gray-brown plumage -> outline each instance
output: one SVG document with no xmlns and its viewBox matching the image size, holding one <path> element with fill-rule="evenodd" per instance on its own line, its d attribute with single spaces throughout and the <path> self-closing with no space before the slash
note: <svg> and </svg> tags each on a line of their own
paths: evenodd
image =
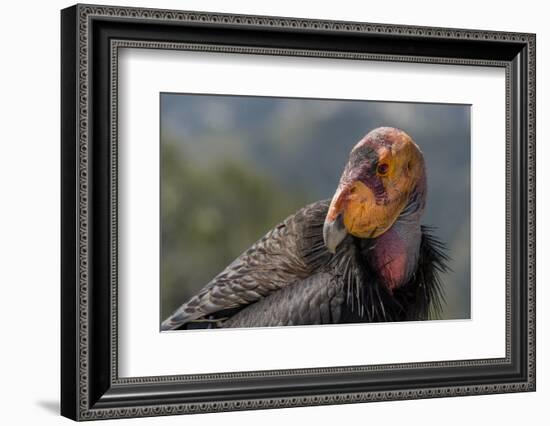
<svg viewBox="0 0 550 426">
<path fill-rule="evenodd" d="M 425 179 L 423 159 L 415 176 L 409 159 L 403 172 L 398 171 L 398 160 L 404 151 L 400 147 L 405 134 L 389 127 L 372 131 L 353 150 L 334 199 L 317 202 L 304 207 L 275 227 L 228 266 L 200 291 L 162 323 L 162 330 L 204 327 L 250 327 L 411 320 L 428 318 L 430 311 L 436 312 L 442 307 L 439 273 L 446 270 L 446 257 L 443 247 L 419 221 L 425 202 Z M 387 216 L 376 211 L 393 210 L 391 195 L 397 193 L 400 210 L 388 229 L 379 232 Z M 385 163 L 393 161 L 394 181 L 380 174 L 381 157 Z M 364 211 L 371 202 L 373 214 L 382 217 L 373 226 Z M 356 203 L 355 198 L 362 190 L 368 193 Z M 408 187 L 400 179 L 415 180 Z M 358 182 L 362 182 L 357 190 L 350 188 Z M 394 158 L 388 159 L 387 147 Z"/>
</svg>

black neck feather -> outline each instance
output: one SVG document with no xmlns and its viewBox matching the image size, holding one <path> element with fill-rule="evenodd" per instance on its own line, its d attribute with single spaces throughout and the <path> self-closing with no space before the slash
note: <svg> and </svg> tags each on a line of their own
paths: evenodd
<svg viewBox="0 0 550 426">
<path fill-rule="evenodd" d="M 440 317 L 444 303 L 444 296 L 442 291 L 441 274 L 448 271 L 448 258 L 444 244 L 435 237 L 429 228 L 423 226 L 418 264 L 408 282 L 390 293 L 384 285 L 371 260 L 369 252 L 373 244 L 368 240 L 353 238 L 346 240 L 346 248 L 340 251 L 333 261 L 338 263 L 344 277 L 345 304 L 342 314 L 341 322 L 345 323 L 354 322 L 379 322 L 436 319 Z"/>
</svg>

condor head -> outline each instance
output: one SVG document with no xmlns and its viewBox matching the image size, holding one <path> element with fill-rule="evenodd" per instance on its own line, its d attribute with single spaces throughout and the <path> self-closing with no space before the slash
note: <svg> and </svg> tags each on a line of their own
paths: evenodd
<svg viewBox="0 0 550 426">
<path fill-rule="evenodd" d="M 360 238 L 376 238 L 389 230 L 400 215 L 411 203 L 424 204 L 424 199 L 410 199 L 418 184 L 425 184 L 425 167 L 422 153 L 411 137 L 401 130 L 388 127 L 381 127 L 372 131 L 359 141 L 352 150 L 331 203 L 324 223 L 323 234 L 325 245 L 330 252 L 335 253 L 337 247 L 347 234 Z"/>
</svg>

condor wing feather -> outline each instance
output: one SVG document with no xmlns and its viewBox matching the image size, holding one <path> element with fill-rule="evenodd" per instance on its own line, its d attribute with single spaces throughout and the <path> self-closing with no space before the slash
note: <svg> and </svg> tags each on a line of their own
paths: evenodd
<svg viewBox="0 0 550 426">
<path fill-rule="evenodd" d="M 342 307 L 344 300 L 343 282 L 339 277 L 329 273 L 321 272 L 313 275 L 305 279 L 287 286 L 244 308 L 222 323 L 221 327 L 227 328 L 238 327 L 259 327 L 305 325 L 334 324 L 340 322 Z"/>
<path fill-rule="evenodd" d="M 210 282 L 197 294 L 179 308 L 162 323 L 161 330 L 177 329 L 189 322 L 202 321 L 219 312 L 230 310 L 237 311 L 291 284 L 309 277 L 331 256 L 324 246 L 322 236 L 322 228 L 330 200 L 324 200 L 306 206 L 275 227 L 236 259 Z"/>
</svg>

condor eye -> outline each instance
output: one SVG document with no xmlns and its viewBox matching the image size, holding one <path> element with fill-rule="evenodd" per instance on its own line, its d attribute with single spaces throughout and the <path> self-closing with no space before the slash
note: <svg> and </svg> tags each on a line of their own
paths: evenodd
<svg viewBox="0 0 550 426">
<path fill-rule="evenodd" d="M 389 169 L 389 165 L 386 163 L 382 163 L 377 166 L 377 173 L 380 175 L 386 175 Z"/>
</svg>

